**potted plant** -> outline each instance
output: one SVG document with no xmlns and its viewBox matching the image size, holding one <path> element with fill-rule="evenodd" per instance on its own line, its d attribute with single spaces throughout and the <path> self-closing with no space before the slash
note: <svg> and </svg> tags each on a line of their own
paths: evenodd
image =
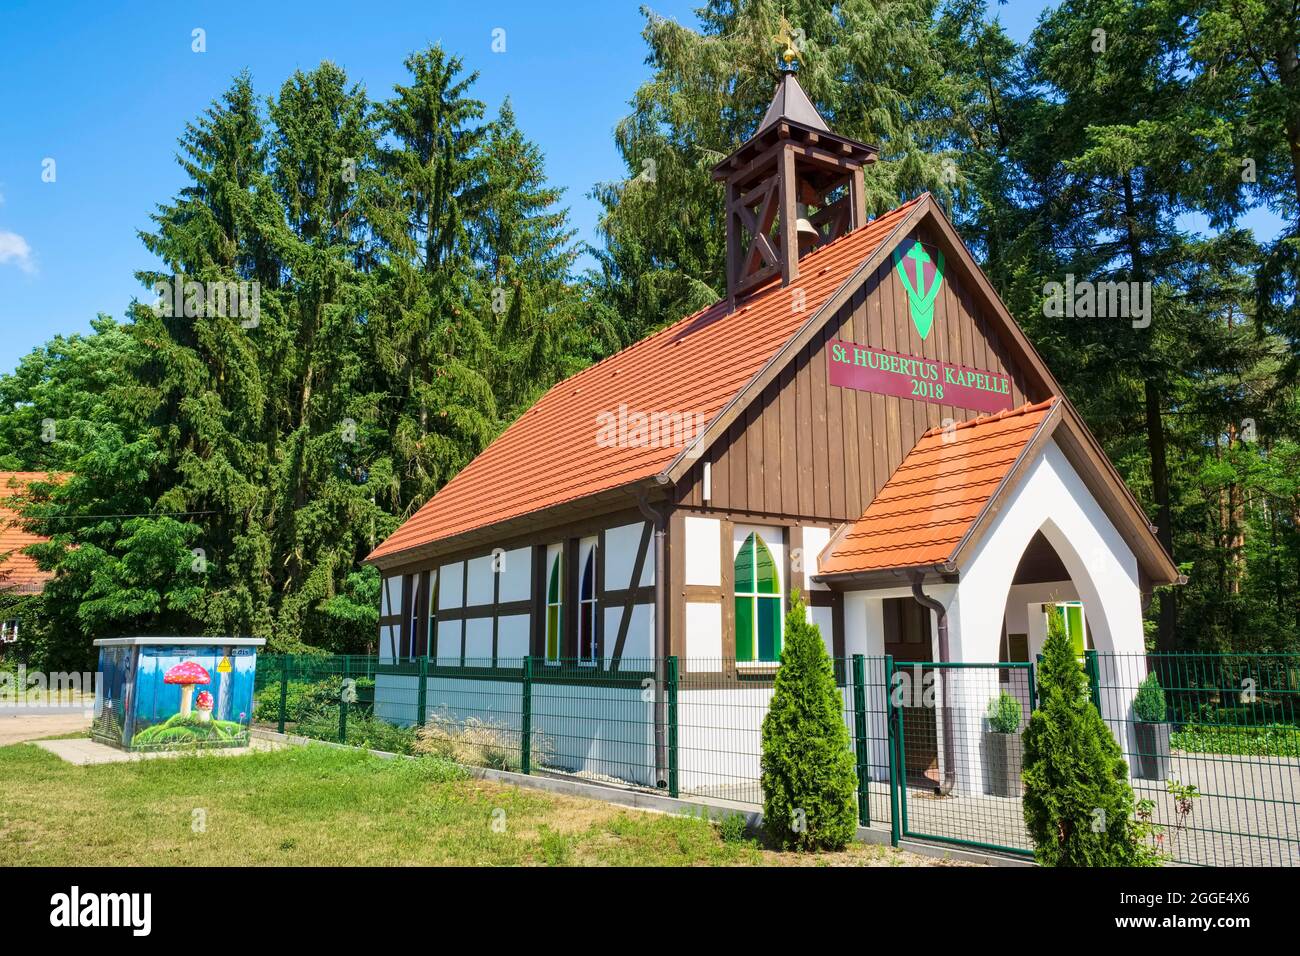
<svg viewBox="0 0 1300 956">
<path fill-rule="evenodd" d="M 1021 791 L 1022 742 L 1019 733 L 1023 719 L 1021 703 L 1014 697 L 1004 691 L 990 700 L 987 710 L 989 729 L 985 735 L 987 768 L 991 793 L 996 796 L 1009 797 L 1020 797 Z"/>
<path fill-rule="evenodd" d="M 1165 697 L 1156 674 L 1151 671 L 1139 686 L 1133 705 L 1135 721 L 1136 750 L 1133 769 L 1134 775 L 1140 779 L 1163 780 L 1169 778 L 1171 758 L 1170 727 L 1166 720 L 1167 711 Z"/>
</svg>

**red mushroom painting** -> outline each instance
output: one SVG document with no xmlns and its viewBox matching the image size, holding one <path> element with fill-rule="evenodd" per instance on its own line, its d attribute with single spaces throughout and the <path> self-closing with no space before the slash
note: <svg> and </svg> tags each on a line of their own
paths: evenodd
<svg viewBox="0 0 1300 956">
<path fill-rule="evenodd" d="M 163 679 L 165 684 L 176 684 L 181 686 L 181 708 L 179 713 L 182 718 L 186 717 L 190 714 L 195 685 L 205 685 L 210 683 L 211 679 L 207 670 L 200 665 L 192 661 L 183 661 L 166 671 Z M 209 715 L 211 698 L 209 694 Z"/>
<path fill-rule="evenodd" d="M 201 723 L 206 723 L 211 721 L 214 700 L 212 694 L 205 690 L 200 692 L 197 696 L 195 704 L 198 718 Z"/>
</svg>

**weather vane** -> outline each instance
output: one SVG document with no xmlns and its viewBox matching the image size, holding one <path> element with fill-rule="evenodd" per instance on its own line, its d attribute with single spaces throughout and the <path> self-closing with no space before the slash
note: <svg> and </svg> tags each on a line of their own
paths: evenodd
<svg viewBox="0 0 1300 956">
<path fill-rule="evenodd" d="M 796 37 L 786 17 L 782 15 L 778 32 L 773 38 L 776 43 L 784 47 L 779 55 L 781 72 L 789 73 L 797 72 L 801 57 L 801 52 L 796 45 Z"/>
</svg>

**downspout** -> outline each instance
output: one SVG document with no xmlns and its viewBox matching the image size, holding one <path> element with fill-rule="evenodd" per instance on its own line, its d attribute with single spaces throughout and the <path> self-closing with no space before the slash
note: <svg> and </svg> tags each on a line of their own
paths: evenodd
<svg viewBox="0 0 1300 956">
<path fill-rule="evenodd" d="M 955 786 L 955 772 L 953 764 L 954 740 L 952 725 L 949 680 L 940 669 L 941 682 L 943 733 L 944 743 L 942 755 L 941 782 L 937 788 L 938 795 L 947 796 Z M 911 589 L 914 599 L 924 607 L 934 612 L 937 618 L 939 661 L 946 664 L 950 659 L 948 624 L 946 607 L 939 601 L 925 594 L 922 587 L 923 575 L 919 572 L 912 575 Z"/>
<path fill-rule="evenodd" d="M 667 646 L 667 587 L 665 561 L 665 516 L 650 506 L 645 491 L 637 496 L 637 505 L 642 514 L 654 526 L 655 610 L 654 633 L 655 681 L 656 689 L 654 703 L 656 786 L 663 789 L 668 786 L 667 709 L 667 677 L 666 668 Z"/>
</svg>

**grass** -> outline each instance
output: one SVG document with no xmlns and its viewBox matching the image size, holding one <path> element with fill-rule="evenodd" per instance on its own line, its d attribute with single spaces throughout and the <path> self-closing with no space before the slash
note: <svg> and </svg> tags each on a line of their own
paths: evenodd
<svg viewBox="0 0 1300 956">
<path fill-rule="evenodd" d="M 337 866 L 342 865 L 892 865 L 939 863 L 886 847 L 857 845 L 839 853 L 804 855 L 771 852 L 729 828 L 725 840 L 717 827 L 703 820 L 632 811 L 597 801 L 572 798 L 467 778 L 459 767 L 443 759 L 385 760 L 360 752 L 311 745 L 233 757 L 198 754 L 169 759 L 77 767 L 27 743 L 0 748 L 0 856 L 7 865 Z"/>
</svg>

